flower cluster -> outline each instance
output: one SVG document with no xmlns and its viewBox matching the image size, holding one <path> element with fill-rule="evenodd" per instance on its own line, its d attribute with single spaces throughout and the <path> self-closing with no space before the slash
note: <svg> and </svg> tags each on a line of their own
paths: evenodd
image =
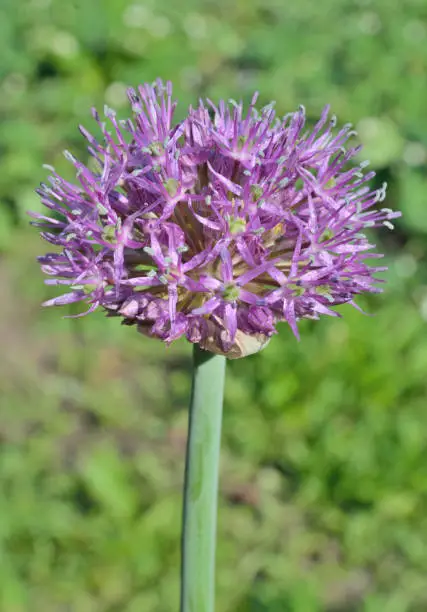
<svg viewBox="0 0 427 612">
<path fill-rule="evenodd" d="M 68 292 L 45 303 L 56 306 L 86 300 L 90 312 L 100 306 L 112 315 L 122 316 L 124 324 L 137 324 L 140 331 L 169 343 L 182 336 L 206 349 L 236 357 L 258 350 L 275 332 L 277 322 L 286 321 L 297 336 L 297 321 L 304 317 L 317 318 L 322 314 L 339 316 L 331 307 L 353 301 L 354 296 L 363 292 L 379 292 L 374 274 L 385 268 L 368 266 L 367 259 L 377 257 L 363 232 L 367 228 L 383 225 L 393 227 L 389 221 L 400 214 L 374 205 L 383 201 L 386 189 L 372 190 L 368 185 L 375 172 L 362 173 L 366 163 L 353 167 L 348 164 L 360 148 L 343 148 L 352 133 L 350 124 L 335 132 L 335 118 L 328 119 L 327 107 L 312 130 L 304 131 L 305 108 L 276 119 L 272 103 L 258 111 L 255 94 L 246 114 L 240 102 L 200 102 L 179 124 L 172 124 L 175 107 L 171 85 L 158 82 L 127 91 L 133 114 L 132 120 L 118 121 L 113 110 L 105 108 L 106 122 L 92 111 L 104 137 L 100 143 L 82 126 L 92 160 L 88 168 L 67 151 L 65 155 L 76 168 L 76 185 L 65 180 L 52 169 L 47 183 L 37 191 L 52 217 L 32 213 L 44 239 L 60 248 L 39 258 L 43 272 L 51 277 L 46 283 L 67 286 Z"/>
</svg>

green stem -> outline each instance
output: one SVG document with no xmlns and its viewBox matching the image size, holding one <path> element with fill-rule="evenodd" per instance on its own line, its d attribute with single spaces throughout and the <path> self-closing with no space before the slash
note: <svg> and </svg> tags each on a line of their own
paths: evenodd
<svg viewBox="0 0 427 612">
<path fill-rule="evenodd" d="M 181 595 L 181 612 L 214 612 L 214 593 L 216 526 L 219 464 L 223 395 L 226 357 L 207 352 L 194 345 L 192 390 L 190 404 L 185 476 L 182 542 Z"/>
</svg>

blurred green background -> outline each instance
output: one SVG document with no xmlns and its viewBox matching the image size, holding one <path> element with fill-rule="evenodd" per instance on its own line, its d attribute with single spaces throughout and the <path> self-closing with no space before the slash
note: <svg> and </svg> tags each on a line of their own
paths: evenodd
<svg viewBox="0 0 427 612">
<path fill-rule="evenodd" d="M 99 313 L 80 320 L 61 319 L 65 309 L 42 310 L 38 304 L 55 293 L 44 285 L 35 257 L 49 248 L 28 225 L 25 210 L 40 208 L 34 189 L 47 175 L 41 164 L 50 163 L 69 178 L 72 172 L 61 154 L 64 147 L 86 159 L 85 145 L 76 125 L 91 127 L 89 108 L 107 103 L 126 116 L 125 87 L 160 77 L 173 80 L 181 114 L 201 96 L 249 99 L 254 89 L 260 90 L 262 104 L 276 99 L 280 115 L 304 104 L 312 121 L 329 102 L 341 123 L 354 122 L 379 183 L 389 182 L 388 206 L 404 210 L 395 232 L 376 237 L 390 267 L 386 294 L 359 303 L 376 315 L 370 318 L 343 307 L 344 319 L 301 323 L 302 341 L 298 344 L 286 326 L 262 354 L 229 364 L 225 405 L 218 546 L 218 612 L 424 612 L 427 608 L 427 271 L 427 5 L 425 0 L 235 0 L 139 0 L 1 0 L 0 5 L 0 340 L 1 475 L 0 526 L 0 608 L 2 612 L 168 612 L 177 611 L 180 516 L 191 350 L 183 341 L 167 349 Z"/>
</svg>

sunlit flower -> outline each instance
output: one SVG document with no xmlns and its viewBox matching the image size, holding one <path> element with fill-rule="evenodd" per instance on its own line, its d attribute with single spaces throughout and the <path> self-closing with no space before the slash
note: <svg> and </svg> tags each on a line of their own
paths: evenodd
<svg viewBox="0 0 427 612">
<path fill-rule="evenodd" d="M 362 173 L 366 164 L 348 165 L 360 148 L 343 148 L 352 133 L 348 124 L 335 133 L 335 118 L 329 119 L 326 107 L 314 128 L 305 132 L 305 108 L 276 119 L 272 103 L 257 112 L 255 94 L 246 114 L 241 103 L 202 102 L 177 125 L 173 125 L 174 103 L 171 85 L 160 82 L 127 92 L 133 111 L 133 119 L 119 122 L 112 110 L 105 108 L 106 123 L 93 111 L 103 135 L 101 143 L 82 127 L 92 158 L 88 168 L 68 152 L 64 153 L 76 168 L 76 185 L 65 180 L 52 171 L 48 185 L 42 184 L 38 192 L 52 216 L 31 213 L 46 240 L 60 248 L 39 258 L 43 271 L 51 277 L 46 283 L 67 286 L 69 292 L 48 301 L 44 305 L 61 305 L 79 301 L 88 302 L 90 312 L 101 306 L 111 315 L 121 316 L 125 324 L 136 324 L 141 332 L 169 343 L 182 336 L 206 349 L 234 357 L 257 351 L 275 332 L 277 322 L 286 321 L 297 336 L 297 321 L 303 317 L 317 318 L 322 314 L 338 316 L 333 307 L 347 302 L 354 306 L 353 296 L 366 292 L 378 292 L 376 274 L 386 268 L 368 265 L 368 258 L 379 258 L 363 233 L 366 228 L 387 225 L 400 214 L 378 206 L 385 198 L 385 187 L 373 191 L 368 185 L 375 172 Z"/>
</svg>

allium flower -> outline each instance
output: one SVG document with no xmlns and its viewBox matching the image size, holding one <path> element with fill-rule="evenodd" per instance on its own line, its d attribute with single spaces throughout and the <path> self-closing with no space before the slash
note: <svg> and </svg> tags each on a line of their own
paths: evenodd
<svg viewBox="0 0 427 612">
<path fill-rule="evenodd" d="M 101 306 L 110 314 L 121 316 L 125 324 L 136 324 L 141 332 L 169 343 L 182 336 L 208 350 L 235 358 L 258 350 L 275 332 L 277 322 L 286 321 L 297 337 L 297 321 L 305 317 L 317 319 L 321 314 L 340 316 L 331 308 L 345 302 L 354 305 L 353 296 L 365 292 L 379 292 L 374 274 L 386 268 L 368 265 L 367 259 L 382 257 L 369 251 L 373 248 L 363 233 L 364 229 L 390 223 L 399 213 L 373 207 L 385 199 L 385 187 L 373 191 L 368 185 L 375 172 L 362 173 L 366 163 L 350 168 L 348 163 L 360 148 L 343 148 L 352 133 L 348 124 L 335 134 L 335 118 L 328 120 L 328 106 L 312 130 L 304 132 L 305 108 L 276 119 L 272 103 L 257 112 L 255 94 L 246 114 L 240 102 L 201 103 L 180 123 L 173 125 L 174 103 L 171 84 L 158 81 L 154 86 L 146 85 L 128 91 L 134 119 L 119 122 L 111 109 L 105 108 L 106 123 L 93 111 L 104 137 L 100 143 L 81 126 L 92 159 L 88 168 L 67 151 L 65 155 L 76 168 L 77 184 L 72 184 L 52 171 L 48 185 L 42 184 L 38 191 L 44 205 L 52 211 L 53 217 L 33 213 L 45 239 L 60 249 L 39 258 L 43 272 L 53 277 L 47 284 L 68 286 L 69 292 L 48 301 L 44 305 L 61 305 L 79 301 L 88 301 L 90 312 Z"/>
</svg>

